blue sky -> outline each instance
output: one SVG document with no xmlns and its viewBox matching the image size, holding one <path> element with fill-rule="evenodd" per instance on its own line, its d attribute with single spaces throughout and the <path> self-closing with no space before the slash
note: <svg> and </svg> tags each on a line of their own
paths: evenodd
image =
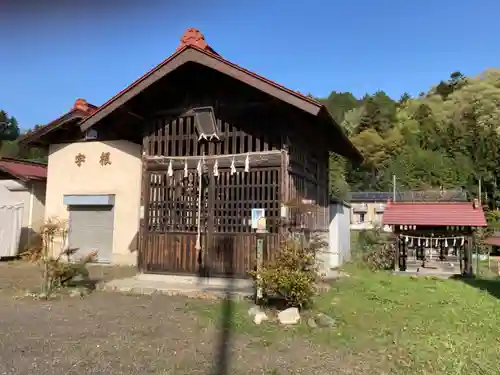
<svg viewBox="0 0 500 375">
<path fill-rule="evenodd" d="M 260 0 L 244 1 L 202 0 L 142 0 L 143 5 L 127 6 L 132 0 L 122 0 L 121 6 L 114 0 L 110 0 L 107 8 L 98 7 L 98 0 L 81 1 L 85 6 L 63 6 L 57 1 L 41 0 L 39 9 L 29 9 L 31 2 L 26 0 L 25 7 L 14 7 L 0 14 L 0 107 L 16 117 L 23 129 L 47 123 L 71 108 L 75 99 L 81 97 L 96 105 L 101 104 L 172 53 L 175 49 L 184 30 L 190 26 L 201 29 L 210 45 L 224 57 L 295 90 L 319 96 L 327 96 L 332 90 L 352 92 L 358 96 L 381 89 L 397 99 L 405 90 L 416 96 L 457 69 L 467 75 L 474 75 L 487 68 L 499 66 L 500 52 L 498 47 L 500 0 L 421 0 L 417 2 L 390 0 L 308 1 Z"/>
</svg>

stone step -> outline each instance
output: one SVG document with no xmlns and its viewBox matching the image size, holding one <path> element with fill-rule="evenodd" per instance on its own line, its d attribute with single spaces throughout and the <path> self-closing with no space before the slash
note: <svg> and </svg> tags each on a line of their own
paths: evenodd
<svg viewBox="0 0 500 375">
<path fill-rule="evenodd" d="M 225 288 L 203 285 L 197 285 L 184 283 L 177 283 L 158 281 L 153 281 L 139 280 L 135 278 L 113 280 L 100 285 L 99 289 L 108 292 L 118 292 L 127 294 L 148 295 L 183 296 L 192 298 L 215 299 L 225 298 L 229 295 L 233 298 L 239 300 L 254 296 L 254 291 L 253 286 L 250 288 Z"/>
<path fill-rule="evenodd" d="M 397 271 L 393 274 L 405 276 L 422 277 L 434 277 L 438 278 L 447 279 L 460 274 L 457 272 L 441 272 L 434 270 L 429 270 L 421 271 L 417 272 L 416 270 L 409 270 L 405 271 Z"/>
</svg>

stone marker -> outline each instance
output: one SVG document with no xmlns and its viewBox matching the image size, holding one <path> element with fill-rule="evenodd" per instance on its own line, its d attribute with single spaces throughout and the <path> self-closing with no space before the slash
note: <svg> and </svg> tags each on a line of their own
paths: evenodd
<svg viewBox="0 0 500 375">
<path fill-rule="evenodd" d="M 300 320 L 300 316 L 298 308 L 294 307 L 290 308 L 289 308 L 282 311 L 278 314 L 278 319 L 281 324 L 288 325 L 297 324 Z"/>
<path fill-rule="evenodd" d="M 260 311 L 256 313 L 254 317 L 254 323 L 258 325 L 263 321 L 267 321 L 268 319 L 268 317 L 265 312 L 261 311 Z"/>
<path fill-rule="evenodd" d="M 250 307 L 248 311 L 248 315 L 250 316 L 254 316 L 259 312 L 261 311 L 260 307 L 256 305 L 254 305 Z"/>
<path fill-rule="evenodd" d="M 317 325 L 314 318 L 308 318 L 307 322 L 308 326 L 312 328 L 316 328 L 317 326 Z"/>
<path fill-rule="evenodd" d="M 315 321 L 315 323 L 320 327 L 331 327 L 335 326 L 336 322 L 335 319 L 329 316 L 322 313 L 320 313 L 316 316 Z"/>
</svg>

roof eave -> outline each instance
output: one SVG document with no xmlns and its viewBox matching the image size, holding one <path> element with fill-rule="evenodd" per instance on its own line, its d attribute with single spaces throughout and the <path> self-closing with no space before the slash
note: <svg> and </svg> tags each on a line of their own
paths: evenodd
<svg viewBox="0 0 500 375">
<path fill-rule="evenodd" d="M 60 128 L 69 122 L 75 120 L 80 120 L 86 117 L 87 113 L 77 109 L 68 112 L 46 125 L 30 133 L 25 134 L 19 139 L 18 143 L 21 147 L 25 147 L 33 144 L 39 141 L 43 137 L 52 132 Z"/>
<path fill-rule="evenodd" d="M 15 178 L 16 179 L 20 180 L 23 182 L 28 182 L 29 178 L 26 176 L 20 175 L 14 172 L 2 165 L 0 165 L 0 171 L 1 171 Z"/>
<path fill-rule="evenodd" d="M 321 105 L 321 110 L 318 116 L 323 117 L 326 121 L 332 125 L 336 133 L 339 135 L 340 139 L 335 140 L 335 144 L 339 144 L 343 145 L 345 151 L 341 154 L 348 159 L 356 164 L 361 164 L 364 160 L 364 158 L 360 151 L 353 144 L 345 133 L 342 128 L 335 120 L 324 105 Z M 335 152 L 337 150 L 332 150 Z"/>
</svg>

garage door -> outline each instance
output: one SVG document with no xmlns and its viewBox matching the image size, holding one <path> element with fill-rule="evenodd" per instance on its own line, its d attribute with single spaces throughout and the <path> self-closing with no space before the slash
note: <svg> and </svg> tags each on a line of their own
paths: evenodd
<svg viewBox="0 0 500 375">
<path fill-rule="evenodd" d="M 104 205 L 92 206 L 83 205 L 81 206 L 69 206 L 70 213 L 69 228 L 69 245 L 71 249 L 78 249 L 75 254 L 75 258 L 81 258 L 87 255 L 93 251 L 97 251 L 97 257 L 99 262 L 108 263 L 111 261 L 113 238 L 113 229 L 114 213 L 113 206 Z"/>
</svg>

